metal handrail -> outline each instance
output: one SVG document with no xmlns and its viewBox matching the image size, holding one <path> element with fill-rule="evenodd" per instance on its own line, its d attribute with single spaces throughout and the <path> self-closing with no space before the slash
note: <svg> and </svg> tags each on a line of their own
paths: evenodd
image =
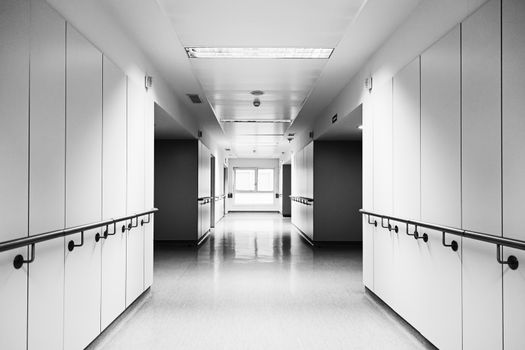
<svg viewBox="0 0 525 350">
<path fill-rule="evenodd" d="M 502 264 L 508 264 L 510 268 L 514 270 L 518 268 L 519 264 L 517 259 L 514 255 L 509 256 L 507 261 L 502 261 L 500 258 L 501 246 L 524 250 L 525 250 L 525 241 L 517 240 L 509 238 L 491 235 L 489 234 L 461 229 L 448 226 L 441 225 L 415 220 L 407 219 L 360 209 L 359 212 L 368 217 L 368 223 L 377 227 L 377 221 L 370 221 L 370 217 L 379 218 L 379 219 L 388 221 L 388 226 L 390 226 L 390 220 L 406 224 L 406 234 L 414 236 L 415 239 L 420 239 L 424 236 L 418 234 L 417 229 L 421 227 L 441 232 L 443 234 L 442 243 L 445 247 L 451 247 L 455 252 L 457 249 L 457 242 L 453 241 L 452 244 L 446 244 L 444 236 L 445 233 L 480 241 L 495 244 L 497 249 L 497 260 Z M 414 234 L 409 234 L 408 229 L 409 225 L 415 226 L 415 230 Z M 397 224 L 395 227 L 397 232 Z M 428 238 L 424 240 L 426 242 Z"/>
<path fill-rule="evenodd" d="M 298 196 L 293 196 L 291 195 L 289 196 L 292 201 L 298 202 L 303 204 L 312 205 L 310 204 L 314 202 L 314 200 L 315 199 L 306 197 Z"/>
<path fill-rule="evenodd" d="M 149 210 L 116 218 L 109 219 L 98 222 L 57 230 L 12 240 L 6 241 L 0 243 L 0 252 L 6 251 L 27 246 L 32 246 L 32 251 L 33 259 L 30 261 L 21 259 L 17 256 L 14 263 L 16 268 L 20 268 L 22 263 L 30 263 L 34 258 L 34 245 L 38 243 L 79 233 L 101 227 L 106 227 L 110 225 L 116 225 L 116 223 L 136 218 L 137 219 L 142 216 L 150 215 L 158 211 L 157 207 Z"/>
</svg>

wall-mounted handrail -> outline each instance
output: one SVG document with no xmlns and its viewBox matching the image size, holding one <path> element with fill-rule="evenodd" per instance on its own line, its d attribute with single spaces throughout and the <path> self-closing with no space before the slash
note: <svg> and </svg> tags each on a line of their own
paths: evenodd
<svg viewBox="0 0 525 350">
<path fill-rule="evenodd" d="M 223 195 L 212 197 L 210 198 L 215 198 L 215 201 L 219 201 L 226 198 L 226 196 L 224 193 Z"/>
<path fill-rule="evenodd" d="M 307 205 L 308 206 L 313 205 L 311 204 L 315 201 L 313 200 L 315 199 L 306 197 L 298 196 L 293 196 L 291 195 L 289 196 L 292 201 Z"/>
<path fill-rule="evenodd" d="M 360 213 L 368 216 L 368 221 L 370 224 L 370 217 L 391 220 L 404 223 L 407 225 L 407 235 L 408 233 L 408 225 L 413 225 L 416 229 L 414 236 L 417 240 L 422 238 L 426 241 L 428 240 L 428 236 L 426 233 L 421 235 L 417 232 L 417 228 L 420 227 L 442 232 L 442 244 L 447 247 L 451 247 L 455 252 L 454 248 L 455 246 L 457 251 L 457 242 L 453 241 L 450 245 L 445 243 L 445 235 L 446 233 L 466 238 L 485 242 L 495 244 L 497 245 L 497 261 L 502 264 L 507 264 L 511 270 L 517 269 L 519 265 L 518 259 L 512 255 L 509 256 L 506 261 L 501 260 L 500 254 L 501 246 L 524 250 L 525 250 L 525 241 L 517 240 L 488 234 L 479 232 L 464 230 L 447 226 L 434 224 L 421 221 L 406 219 L 398 217 L 382 214 L 360 209 Z"/>
<path fill-rule="evenodd" d="M 12 240 L 6 241 L 0 243 L 0 252 L 6 251 L 27 246 L 31 246 L 31 257 L 29 260 L 25 260 L 20 256 L 15 257 L 14 266 L 19 269 L 24 263 L 30 263 L 34 261 L 34 244 L 54 239 L 69 236 L 74 234 L 81 233 L 81 238 L 83 241 L 83 233 L 86 231 L 111 225 L 116 227 L 116 223 L 136 218 L 138 220 L 139 217 L 148 215 L 157 212 L 158 208 L 153 208 L 149 210 L 128 215 L 122 217 L 114 218 L 84 225 L 77 226 L 59 230 L 52 231 L 30 236 Z M 79 247 L 82 243 L 79 245 L 74 245 Z"/>
</svg>

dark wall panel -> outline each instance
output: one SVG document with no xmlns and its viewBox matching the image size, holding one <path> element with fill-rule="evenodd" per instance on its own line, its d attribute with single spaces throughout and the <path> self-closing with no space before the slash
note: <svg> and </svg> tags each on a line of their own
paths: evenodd
<svg viewBox="0 0 525 350">
<path fill-rule="evenodd" d="M 329 241 L 338 242 L 362 240 L 362 220 L 359 210 L 362 204 L 362 145 L 360 141 L 315 141 L 314 146 L 314 223 L 315 241 Z"/>
<path fill-rule="evenodd" d="M 282 177 L 283 175 L 282 184 L 282 215 L 286 217 L 291 216 L 291 201 L 289 196 L 291 195 L 291 164 L 284 164 L 282 168 Z"/>
<path fill-rule="evenodd" d="M 155 142 L 155 205 L 159 210 L 155 217 L 155 227 L 154 240 L 194 240 L 197 236 L 197 217 L 198 213 L 196 204 L 198 195 L 198 144 L 196 140 L 160 140 Z"/>
</svg>

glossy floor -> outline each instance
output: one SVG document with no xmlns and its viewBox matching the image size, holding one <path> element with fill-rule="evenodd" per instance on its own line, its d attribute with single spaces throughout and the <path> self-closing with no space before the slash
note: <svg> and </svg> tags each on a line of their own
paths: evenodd
<svg viewBox="0 0 525 350">
<path fill-rule="evenodd" d="M 157 248 L 155 252 L 155 277 L 152 289 L 110 327 L 90 348 L 96 349 L 404 349 L 432 348 L 373 297 L 364 291 L 362 284 L 361 252 L 359 248 L 323 248 L 313 249 L 302 240 L 289 221 L 276 214 L 261 214 L 237 213 L 226 216 L 217 226 L 213 235 L 201 248 Z"/>
</svg>

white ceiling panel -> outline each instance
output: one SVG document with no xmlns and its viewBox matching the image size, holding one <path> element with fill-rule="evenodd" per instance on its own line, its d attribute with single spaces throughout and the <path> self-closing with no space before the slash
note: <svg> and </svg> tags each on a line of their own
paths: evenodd
<svg viewBox="0 0 525 350">
<path fill-rule="evenodd" d="M 292 59 L 281 60 L 277 59 L 192 59 L 191 61 L 194 72 L 202 87 L 210 104 L 219 120 L 235 118 L 292 119 L 296 117 L 320 74 L 327 60 L 317 59 L 296 60 Z M 254 107 L 252 103 L 255 97 L 249 93 L 254 90 L 261 90 L 266 93 L 260 97 L 261 107 Z"/>
<path fill-rule="evenodd" d="M 157 0 L 171 20 L 181 42 L 185 46 L 246 47 L 335 47 L 346 29 L 358 12 L 364 0 L 262 0 Z"/>
</svg>

